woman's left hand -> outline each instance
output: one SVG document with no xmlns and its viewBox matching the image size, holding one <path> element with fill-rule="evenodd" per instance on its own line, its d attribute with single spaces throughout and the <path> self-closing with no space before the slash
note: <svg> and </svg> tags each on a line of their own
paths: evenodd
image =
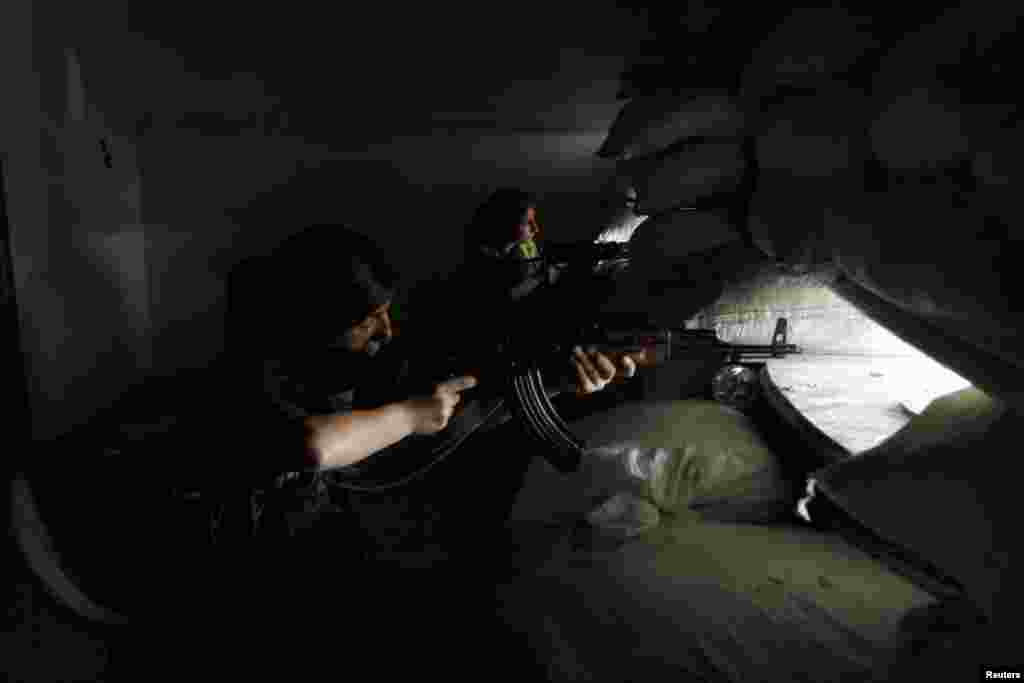
<svg viewBox="0 0 1024 683">
<path fill-rule="evenodd" d="M 635 361 L 627 355 L 620 356 L 618 368 L 609 358 L 592 347 L 588 348 L 585 353 L 581 347 L 575 347 L 570 362 L 576 370 L 576 394 L 581 396 L 591 394 L 602 390 L 619 375 L 628 379 L 636 375 L 637 367 Z"/>
</svg>

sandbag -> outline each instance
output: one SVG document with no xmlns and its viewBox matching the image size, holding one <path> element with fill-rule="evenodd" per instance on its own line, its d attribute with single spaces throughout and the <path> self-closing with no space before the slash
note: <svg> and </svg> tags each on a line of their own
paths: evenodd
<svg viewBox="0 0 1024 683">
<path fill-rule="evenodd" d="M 1024 256 L 1024 244 L 1019 231 L 986 214 L 986 207 L 970 193 L 958 192 L 954 182 L 905 182 L 884 192 L 837 195 L 824 214 L 825 238 L 840 269 L 852 280 L 883 299 L 1017 366 L 1024 366 L 1024 357 L 1018 339 L 1024 320 L 1014 293 L 1019 291 L 1019 264 Z"/>
<path fill-rule="evenodd" d="M 612 295 L 600 303 L 597 312 L 605 314 L 644 314 L 654 323 L 674 326 L 694 315 L 701 309 L 716 300 L 722 294 L 723 284 L 712 279 L 695 280 L 682 278 L 679 273 L 666 263 L 651 267 L 639 266 L 635 264 L 616 280 L 616 289 Z"/>
<path fill-rule="evenodd" d="M 686 138 L 697 137 L 727 137 L 737 135 L 743 130 L 745 118 L 735 99 L 723 92 L 702 90 L 680 94 L 663 94 L 638 97 L 627 103 L 619 113 L 597 155 L 603 158 L 619 159 L 650 155 Z"/>
<path fill-rule="evenodd" d="M 1013 125 L 989 127 L 986 131 L 972 137 L 971 143 L 972 147 L 970 160 L 971 172 L 976 181 L 987 194 L 985 204 L 998 215 L 1013 215 L 1018 219 L 1020 202 L 1016 201 L 1011 188 L 1020 184 L 1024 164 L 1018 151 L 1024 147 L 1024 126 L 1018 122 Z M 1021 220 L 1013 220 L 1012 223 L 1019 225 Z"/>
<path fill-rule="evenodd" d="M 775 454 L 770 451 L 747 416 L 735 410 L 712 401 L 675 401 L 658 403 L 624 404 L 607 413 L 588 417 L 574 424 L 574 430 L 595 447 L 590 457 L 614 464 L 611 474 L 605 474 L 619 490 L 650 502 L 661 512 L 679 514 L 696 510 L 703 518 L 736 521 L 770 521 L 788 515 L 795 498 L 791 485 L 783 478 Z"/>
<path fill-rule="evenodd" d="M 685 211 L 649 218 L 636 230 L 630 243 L 631 257 L 636 268 L 644 271 L 655 272 L 658 264 L 675 263 L 688 256 L 738 240 L 742 236 L 723 212 L 707 212 Z"/>
<path fill-rule="evenodd" d="M 826 242 L 823 225 L 824 214 L 837 198 L 860 192 L 863 186 L 863 166 L 867 156 L 866 132 L 869 102 L 861 92 L 847 87 L 832 85 L 813 94 L 792 95 L 765 107 L 758 120 L 755 147 L 759 173 L 749 209 L 749 229 L 757 246 L 777 261 L 800 271 L 813 270 L 817 265 L 831 261 L 831 246 Z"/>
<path fill-rule="evenodd" d="M 828 82 L 833 75 L 844 71 L 877 46 L 877 42 L 871 32 L 869 19 L 853 15 L 845 8 L 832 7 L 828 8 L 795 8 L 754 50 L 742 77 L 743 94 L 771 93 L 778 85 L 813 86 Z"/>
<path fill-rule="evenodd" d="M 654 323 L 673 327 L 688 319 L 713 302 L 722 294 L 726 283 L 743 281 L 760 274 L 767 265 L 764 254 L 756 247 L 739 238 L 705 250 L 680 255 L 659 253 L 656 244 L 650 248 L 641 246 L 641 257 L 634 256 L 631 267 L 616 281 L 616 291 L 601 303 L 599 309 L 603 313 L 644 313 Z M 638 240 L 642 227 L 633 238 Z"/>
<path fill-rule="evenodd" d="M 928 170 L 955 165 L 970 156 L 970 143 L 965 130 L 964 114 L 958 92 L 936 83 L 916 86 L 906 92 L 884 98 L 878 97 L 876 103 L 877 113 L 870 127 L 871 149 L 878 160 L 888 168 L 898 170 Z"/>
<path fill-rule="evenodd" d="M 687 205 L 716 192 L 735 188 L 741 180 L 745 165 L 740 141 L 719 142 L 698 142 L 682 145 L 671 153 L 657 158 L 645 158 L 621 162 L 618 172 L 631 178 L 638 194 L 637 212 L 643 215 L 655 214 L 677 207 Z"/>
<path fill-rule="evenodd" d="M 587 521 L 608 535 L 622 539 L 634 537 L 656 527 L 660 521 L 660 513 L 652 503 L 627 492 L 619 492 L 606 500 L 587 514 Z"/>
<path fill-rule="evenodd" d="M 766 170 L 761 173 L 749 206 L 748 225 L 755 245 L 776 261 L 787 265 L 799 272 L 807 272 L 832 258 L 832 247 L 826 238 L 824 221 L 833 199 L 858 190 L 857 179 L 854 173 L 837 173 L 828 177 L 795 179 L 787 170 Z"/>
<path fill-rule="evenodd" d="M 1013 128 L 1017 106 L 1016 55 L 1019 39 L 1015 33 L 1022 9 L 1013 3 L 987 3 L 981 2 L 950 9 L 893 45 L 881 58 L 871 82 L 875 114 L 871 128 L 871 146 L 876 155 L 889 168 L 903 170 L 927 170 L 956 164 L 973 158 L 976 149 L 990 152 L 1010 143 L 1000 128 Z"/>
<path fill-rule="evenodd" d="M 1021 548 L 1014 459 L 1005 456 L 1016 451 L 1020 418 L 977 389 L 969 388 L 935 400 L 903 430 L 875 448 L 812 474 L 817 487 L 827 498 L 884 539 L 915 554 L 965 586 L 967 598 L 994 620 L 993 624 L 1007 628 L 1019 617 L 1013 597 L 1022 595 L 1019 581 L 1010 568 L 1019 559 Z"/>
<path fill-rule="evenodd" d="M 903 93 L 916 86 L 929 83 L 943 83 L 952 88 L 963 89 L 966 96 L 976 89 L 984 89 L 988 94 L 1012 99 L 1018 72 L 1013 68 L 1019 43 L 1017 29 L 1023 9 L 1017 4 L 997 2 L 972 2 L 944 10 L 941 14 L 893 43 L 882 56 L 872 78 L 872 91 L 883 96 Z M 991 102 L 997 100 L 968 97 L 964 101 Z"/>
<path fill-rule="evenodd" d="M 763 172 L 784 171 L 794 178 L 827 177 L 834 173 L 855 168 L 865 160 L 865 151 L 862 139 L 864 130 L 868 124 L 870 101 L 862 92 L 849 87 L 831 86 L 811 94 L 791 95 L 779 102 L 763 106 L 757 120 L 755 145 L 758 168 Z"/>
</svg>

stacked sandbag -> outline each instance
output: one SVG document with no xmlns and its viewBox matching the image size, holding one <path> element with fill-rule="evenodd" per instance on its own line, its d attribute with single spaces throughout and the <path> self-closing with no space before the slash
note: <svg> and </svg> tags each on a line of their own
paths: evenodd
<svg viewBox="0 0 1024 683">
<path fill-rule="evenodd" d="M 640 96 L 627 103 L 616 118 L 605 141 L 597 153 L 601 158 L 626 159 L 652 155 L 684 139 L 700 137 L 705 138 L 735 136 L 743 130 L 745 118 L 736 98 L 723 91 L 699 91 L 672 92 Z"/>
<path fill-rule="evenodd" d="M 701 274 L 723 270 L 695 263 L 700 243 L 686 232 L 693 223 L 682 210 L 724 210 L 734 235 L 789 272 L 801 273 L 836 267 L 844 278 L 907 318 L 905 325 L 888 315 L 895 333 L 926 351 L 939 336 L 911 323 L 916 318 L 962 345 L 949 344 L 951 359 L 979 348 L 992 355 L 989 378 L 1024 372 L 1024 355 L 1017 340 L 1024 318 L 1016 298 L 1024 252 L 1021 203 L 1014 193 L 1021 174 L 1020 145 L 1022 141 L 1015 66 L 1019 4 L 965 3 L 962 7 L 874 11 L 868 15 L 838 7 L 787 9 L 776 18 L 745 21 L 741 10 L 725 8 L 716 22 L 718 41 L 744 39 L 743 29 L 761 32 L 750 40 L 749 62 L 735 85 L 724 75 L 720 91 L 708 86 L 706 73 L 686 66 L 701 62 L 716 41 L 715 35 L 693 42 L 681 27 L 674 42 L 661 30 L 667 65 L 660 90 L 635 88 L 601 151 L 638 190 L 637 211 L 652 216 L 633 235 L 645 256 L 638 262 L 662 282 L 698 282 Z M 886 313 L 863 297 L 857 307 L 872 306 L 873 318 Z M 673 51 L 694 53 L 685 59 Z"/>
<path fill-rule="evenodd" d="M 700 199 L 716 193 L 736 189 L 746 165 L 740 140 L 702 141 L 680 143 L 662 154 L 623 162 L 618 171 L 631 179 L 638 196 L 637 212 L 644 215 L 658 214 L 691 206 Z"/>
<path fill-rule="evenodd" d="M 976 149 L 993 152 L 1006 147 L 991 144 L 1000 138 L 999 129 L 1016 130 L 1015 112 L 1017 107 L 1016 80 L 1012 67 L 1016 27 L 1021 10 L 1010 4 L 1001 6 L 983 3 L 949 10 L 890 47 L 882 57 L 871 83 L 876 115 L 870 126 L 872 151 L 887 169 L 898 172 L 934 170 L 973 160 Z"/>
<path fill-rule="evenodd" d="M 695 254 L 742 238 L 726 207 L 742 182 L 747 165 L 746 153 L 739 135 L 746 125 L 746 116 L 740 109 L 736 98 L 724 91 L 700 91 L 640 95 L 624 106 L 598 155 L 617 159 L 616 176 L 636 192 L 635 213 L 649 218 L 632 233 L 633 267 L 651 279 L 662 282 L 665 286 L 678 277 L 681 261 Z M 703 209 L 694 215 L 694 206 Z"/>
<path fill-rule="evenodd" d="M 630 243 L 631 255 L 634 264 L 638 269 L 651 274 L 659 272 L 659 265 L 664 263 L 666 256 L 673 255 L 675 263 L 680 263 L 687 255 L 704 252 L 740 239 L 740 234 L 735 228 L 727 213 L 722 211 L 678 211 L 648 218 L 637 231 Z"/>
<path fill-rule="evenodd" d="M 1011 60 L 1020 10 L 1015 6 L 969 6 L 949 10 L 885 51 L 871 85 L 871 107 L 867 129 L 872 163 L 864 174 L 862 192 L 847 194 L 843 203 L 835 202 L 824 226 L 836 260 L 848 277 L 878 296 L 1019 368 L 1024 367 L 1024 356 L 1017 341 L 1024 319 L 1016 299 L 1019 264 L 1024 256 L 1024 232 L 1020 228 L 1020 205 L 1012 191 L 1020 176 L 1019 145 L 1022 136 Z"/>
<path fill-rule="evenodd" d="M 746 116 L 740 107 L 737 98 L 724 91 L 692 91 L 640 96 L 627 103 L 619 114 L 597 155 L 618 160 L 616 173 L 634 188 L 637 194 L 636 213 L 643 215 L 658 214 L 690 206 L 708 196 L 735 189 L 740 182 L 746 164 L 740 136 L 746 125 Z"/>
<path fill-rule="evenodd" d="M 1014 26 L 1019 22 L 1019 8 L 971 5 L 945 11 L 936 17 L 920 16 L 914 29 L 873 47 L 862 41 L 862 80 L 816 78 L 810 69 L 796 79 L 768 78 L 759 87 L 750 79 L 745 84 L 748 98 L 761 93 L 751 108 L 761 112 L 753 126 L 757 141 L 758 176 L 750 207 L 749 228 L 755 242 L 780 261 L 798 269 L 833 261 L 849 279 L 901 310 L 939 325 L 939 329 L 1018 366 L 1024 363 L 1017 340 L 1024 318 L 1014 300 L 1016 263 L 1024 256 L 1018 218 L 1020 209 L 1011 189 L 1019 174 L 1020 129 L 1011 64 Z M 855 66 L 850 30 L 864 23 L 853 21 L 843 30 L 828 30 L 826 21 L 806 31 L 808 42 L 821 41 L 822 34 L 835 42 L 834 75 Z M 779 90 L 779 85 L 800 86 L 801 91 Z M 781 45 L 787 33 L 772 37 Z"/>
<path fill-rule="evenodd" d="M 752 132 L 756 134 L 755 142 L 757 163 L 761 173 L 777 175 L 790 179 L 821 178 L 858 167 L 866 159 L 863 147 L 863 124 L 869 108 L 869 102 L 863 90 L 839 84 L 812 91 L 786 94 L 761 103 Z"/>
<path fill-rule="evenodd" d="M 749 207 L 748 228 L 755 243 L 778 262 L 787 265 L 797 272 L 810 270 L 831 258 L 830 249 L 824 241 L 823 217 L 837 197 L 858 191 L 861 185 L 860 171 L 866 159 L 863 123 L 869 104 L 864 92 L 846 86 L 835 85 L 822 89 L 774 97 L 760 105 L 757 120 L 753 127 L 758 173 Z"/>
<path fill-rule="evenodd" d="M 772 93 L 780 87 L 801 88 L 814 88 L 830 83 L 878 47 L 878 43 L 871 18 L 857 14 L 845 8 L 833 7 L 795 8 L 757 42 L 742 77 L 744 96 L 755 96 Z"/>
</svg>

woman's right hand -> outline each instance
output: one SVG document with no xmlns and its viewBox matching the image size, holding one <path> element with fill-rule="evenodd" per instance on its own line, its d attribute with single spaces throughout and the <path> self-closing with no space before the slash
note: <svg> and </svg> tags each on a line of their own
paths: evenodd
<svg viewBox="0 0 1024 683">
<path fill-rule="evenodd" d="M 461 392 L 477 386 L 477 378 L 470 376 L 461 376 L 442 382 L 436 386 L 433 395 L 409 399 L 406 404 L 413 421 L 412 433 L 427 435 L 437 433 L 445 429 L 461 398 Z"/>
</svg>

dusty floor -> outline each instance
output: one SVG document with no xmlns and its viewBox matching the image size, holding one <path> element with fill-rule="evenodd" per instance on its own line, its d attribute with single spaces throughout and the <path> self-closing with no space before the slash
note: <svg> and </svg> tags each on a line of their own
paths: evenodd
<svg viewBox="0 0 1024 683">
<path fill-rule="evenodd" d="M 788 522 L 765 524 L 707 522 L 694 513 L 665 513 L 657 527 L 614 552 L 576 552 L 571 541 L 552 547 L 542 570 L 502 589 L 512 619 L 518 619 L 523 631 L 537 636 L 534 648 L 543 653 L 559 680 L 623 681 L 627 680 L 844 681 L 867 680 L 874 669 L 882 672 L 889 660 L 902 658 L 906 637 L 900 623 L 906 613 L 931 604 L 930 596 L 839 536 Z M 601 414 L 573 423 L 579 434 L 595 443 L 679 444 L 716 439 L 724 425 L 715 425 L 711 411 L 697 411 L 689 401 L 624 406 L 611 421 Z M 513 520 L 543 524 L 575 517 L 592 506 L 595 492 L 602 496 L 627 483 L 611 473 L 602 485 L 603 468 L 586 468 L 577 475 L 561 475 L 535 458 L 513 512 Z M 840 416 L 873 419 L 889 399 L 869 390 L 856 367 L 878 367 L 851 362 L 843 366 L 816 359 L 799 364 L 787 375 L 813 385 L 824 378 L 839 382 L 828 392 Z M 815 397 L 823 403 L 826 391 L 792 391 L 813 411 Z"/>
<path fill-rule="evenodd" d="M 801 354 L 767 361 L 769 371 L 776 384 L 799 410 L 820 429 L 854 454 L 871 448 L 903 427 L 911 417 L 910 411 L 919 412 L 934 398 L 970 385 L 967 381 L 925 356 L 849 356 Z"/>
<path fill-rule="evenodd" d="M 0 677 L 8 681 L 30 683 L 49 681 L 102 681 L 109 664 L 110 650 L 101 628 L 78 617 L 50 596 L 28 568 L 11 538 L 4 541 L 2 551 L 8 582 L 4 596 L 6 608 L 0 635 Z"/>
</svg>

